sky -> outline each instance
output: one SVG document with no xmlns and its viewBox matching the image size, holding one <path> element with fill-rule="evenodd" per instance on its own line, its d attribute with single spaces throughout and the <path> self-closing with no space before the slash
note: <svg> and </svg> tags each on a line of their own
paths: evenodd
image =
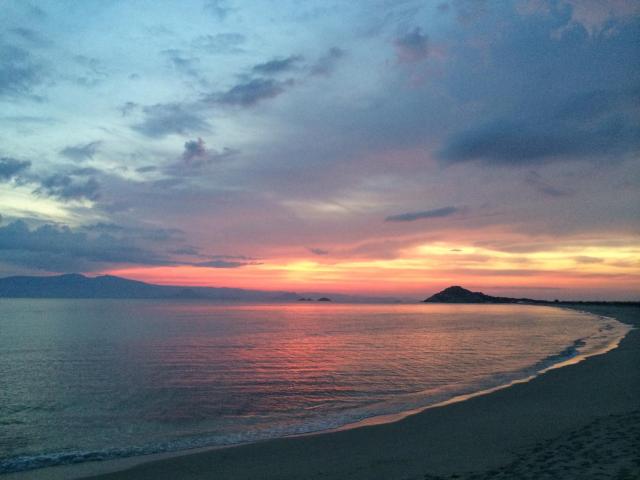
<svg viewBox="0 0 640 480">
<path fill-rule="evenodd" d="M 412 1 L 184 0 L 178 2 L 142 0 L 0 0 L 0 276 L 63 273 L 112 274 L 156 283 L 344 293 L 422 298 L 452 284 L 493 294 L 538 298 L 639 300 L 640 291 L 640 2 L 621 0 Z"/>
</svg>

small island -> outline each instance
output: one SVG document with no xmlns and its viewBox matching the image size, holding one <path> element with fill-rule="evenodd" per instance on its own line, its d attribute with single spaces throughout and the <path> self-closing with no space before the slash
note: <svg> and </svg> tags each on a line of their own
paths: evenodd
<svg viewBox="0 0 640 480">
<path fill-rule="evenodd" d="M 536 302 L 535 300 L 527 299 L 520 299 L 505 297 L 496 297 L 485 294 L 481 292 L 474 292 L 466 289 L 460 286 L 451 286 L 431 296 L 423 301 L 425 303 L 490 303 L 494 304 Z"/>
<path fill-rule="evenodd" d="M 542 305 L 584 306 L 639 306 L 640 302 L 636 301 L 614 301 L 592 300 L 588 301 L 582 300 L 560 300 L 556 299 L 552 300 L 524 298 L 500 297 L 487 295 L 481 292 L 474 292 L 459 286 L 451 286 L 433 295 L 422 301 L 424 303 L 470 304 L 519 304 Z"/>
</svg>

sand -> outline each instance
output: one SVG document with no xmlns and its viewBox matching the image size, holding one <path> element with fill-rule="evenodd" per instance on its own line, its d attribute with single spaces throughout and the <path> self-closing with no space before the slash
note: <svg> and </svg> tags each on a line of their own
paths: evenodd
<svg viewBox="0 0 640 480">
<path fill-rule="evenodd" d="M 178 456 L 139 464 L 125 470 L 85 478 L 108 480 L 141 479 L 231 479 L 235 480 L 252 479 L 367 479 L 429 480 L 442 479 L 640 479 L 640 330 L 632 330 L 616 349 L 573 365 L 549 371 L 531 381 L 461 402 L 426 410 L 397 422 L 309 436 L 268 441 L 260 443 Z M 580 307 L 580 308 L 640 327 L 640 307 Z M 54 468 L 40 478 L 55 474 Z"/>
</svg>

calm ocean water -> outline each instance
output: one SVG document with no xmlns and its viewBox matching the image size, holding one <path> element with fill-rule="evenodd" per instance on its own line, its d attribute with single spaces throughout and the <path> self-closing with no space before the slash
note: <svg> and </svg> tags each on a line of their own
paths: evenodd
<svg viewBox="0 0 640 480">
<path fill-rule="evenodd" d="M 527 377 L 569 357 L 601 349 L 626 333 L 626 328 L 614 320 L 557 308 L 517 305 L 372 305 L 314 304 L 257 305 L 128 300 L 54 300 L 0 299 L 0 472 L 206 446 L 225 445 L 337 427 L 366 418 L 409 410 Z"/>
</svg>

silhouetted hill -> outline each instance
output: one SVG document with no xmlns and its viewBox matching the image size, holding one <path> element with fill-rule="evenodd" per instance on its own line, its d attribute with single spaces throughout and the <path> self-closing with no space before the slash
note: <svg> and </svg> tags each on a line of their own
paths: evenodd
<svg viewBox="0 0 640 480">
<path fill-rule="evenodd" d="M 584 305 L 609 305 L 632 306 L 640 305 L 639 301 L 574 301 L 566 300 L 562 301 L 558 300 L 540 300 L 525 298 L 498 297 L 487 295 L 481 292 L 473 292 L 462 287 L 458 286 L 451 286 L 435 294 L 423 301 L 427 303 L 458 303 L 456 304 L 466 303 L 503 304 L 516 303 L 546 305 L 571 305 L 575 306 Z"/>
<path fill-rule="evenodd" d="M 431 303 L 507 303 L 530 302 L 536 302 L 535 300 L 527 299 L 520 299 L 505 297 L 496 297 L 487 295 L 481 292 L 473 292 L 459 286 L 451 286 L 439 292 L 424 300 L 424 302 Z"/>
<path fill-rule="evenodd" d="M 29 298 L 124 298 L 157 299 L 167 298 L 188 299 L 238 300 L 251 301 L 283 301 L 296 300 L 299 296 L 293 292 L 275 292 L 229 288 L 199 287 L 170 286 L 156 285 L 109 275 L 89 277 L 79 274 L 65 274 L 54 276 L 17 276 L 0 278 L 0 297 Z"/>
</svg>

